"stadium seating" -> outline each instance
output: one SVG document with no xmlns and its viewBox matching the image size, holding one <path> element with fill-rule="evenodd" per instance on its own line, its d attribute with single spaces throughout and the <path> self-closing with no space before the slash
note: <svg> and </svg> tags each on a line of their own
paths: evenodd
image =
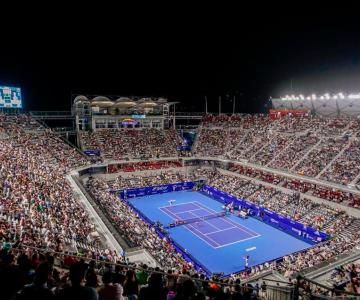
<svg viewBox="0 0 360 300">
<path fill-rule="evenodd" d="M 126 189 L 189 181 L 200 178 L 205 179 L 208 185 L 330 234 L 332 238 L 307 250 L 285 256 L 282 260 L 264 263 L 223 280 L 225 284 L 232 284 L 269 270 L 275 270 L 289 277 L 304 269 L 311 268 L 337 256 L 355 251 L 360 243 L 359 220 L 349 215 L 343 210 L 328 205 L 313 202 L 310 198 L 315 197 L 357 208 L 360 208 L 360 197 L 340 188 L 330 187 L 329 183 L 344 185 L 355 184 L 360 180 L 359 153 L 360 121 L 343 118 L 328 119 L 317 117 L 287 118 L 274 120 L 265 115 L 219 116 L 208 115 L 204 117 L 193 151 L 195 156 L 225 157 L 239 162 L 244 159 L 252 163 L 251 167 L 233 163 L 229 164 L 229 173 L 202 168 L 184 173 L 178 160 L 176 146 L 182 142 L 175 132 L 155 129 L 103 130 L 95 132 L 80 132 L 82 149 L 99 149 L 104 159 L 115 160 L 144 157 L 173 157 L 173 160 L 160 160 L 148 162 L 127 162 L 108 169 L 113 173 L 119 173 L 113 183 L 94 177 L 88 181 L 87 189 L 97 205 L 131 246 L 145 248 L 162 266 L 155 271 L 169 271 L 173 276 L 184 275 L 175 279 L 173 289 L 180 293 L 186 284 L 192 284 L 197 293 L 203 293 L 212 298 L 212 286 L 199 284 L 195 279 L 199 277 L 205 278 L 204 273 L 183 257 L 166 238 L 162 238 L 126 201 L 121 201 L 114 195 L 109 193 L 109 189 Z M 33 269 L 41 263 L 55 260 L 46 251 L 58 251 L 56 258 L 63 267 L 92 258 L 110 263 L 127 263 L 119 254 L 109 250 L 99 238 L 92 220 L 82 207 L 67 181 L 66 176 L 73 169 L 90 164 L 89 159 L 76 149 L 72 148 L 53 133 L 27 115 L 0 115 L 0 239 L 1 244 L 0 269 L 4 266 L 18 270 L 11 255 L 15 255 L 21 270 L 24 261 Z M 320 183 L 311 183 L 293 176 L 279 175 L 275 170 L 282 170 L 318 179 Z M 135 276 L 129 264 L 118 269 L 116 274 Z M 128 297 L 128 279 L 118 284 Z M 57 288 L 63 285 L 60 278 L 53 280 L 53 287 Z M 67 257 L 65 252 L 77 253 L 82 259 Z M 170 286 L 171 276 L 158 275 Z M 337 283 L 342 277 L 335 273 L 333 281 Z M 114 270 L 99 263 L 99 269 Z M 156 170 L 153 174 L 134 171 Z M 160 292 L 169 291 L 161 283 Z M 146 293 L 138 288 L 136 294 Z M 256 165 L 269 167 L 261 170 Z M 241 297 L 245 294 L 246 290 L 241 290 Z"/>
<path fill-rule="evenodd" d="M 0 139 L 1 175 L 0 221 L 10 234 L 12 240 L 21 239 L 23 243 L 34 246 L 55 249 L 75 248 L 78 246 L 87 250 L 97 246 L 97 241 L 93 239 L 94 228 L 84 211 L 78 203 L 71 189 L 64 176 L 69 171 L 74 168 L 88 163 L 86 158 L 50 132 L 43 130 L 42 126 L 27 116 L 22 115 L 18 116 L 0 116 L 0 127 L 6 130 L 7 138 Z"/>
<path fill-rule="evenodd" d="M 360 181 L 358 146 L 359 128 L 359 120 L 345 117 L 327 118 L 317 116 L 287 117 L 276 120 L 264 115 L 247 116 L 228 116 L 224 115 L 216 116 L 209 115 L 204 117 L 201 128 L 193 150 L 195 156 L 212 156 L 239 161 L 245 160 L 255 164 L 306 176 L 319 178 L 323 180 L 345 185 L 356 184 Z"/>
<path fill-rule="evenodd" d="M 83 150 L 89 149 L 96 150 L 100 150 L 101 155 L 104 159 L 115 160 L 122 160 L 128 158 L 140 158 L 173 157 L 177 156 L 176 146 L 179 144 L 178 136 L 171 130 L 164 131 L 159 129 L 125 129 L 121 130 L 113 129 L 103 129 L 94 132 L 84 131 L 80 132 L 81 144 Z"/>
<path fill-rule="evenodd" d="M 163 161 L 153 161 L 124 163 L 120 164 L 112 164 L 108 166 L 108 173 L 129 172 L 133 172 L 150 170 L 154 170 L 170 168 L 178 168 L 182 166 L 180 161 L 178 160 L 167 160 Z"/>
</svg>

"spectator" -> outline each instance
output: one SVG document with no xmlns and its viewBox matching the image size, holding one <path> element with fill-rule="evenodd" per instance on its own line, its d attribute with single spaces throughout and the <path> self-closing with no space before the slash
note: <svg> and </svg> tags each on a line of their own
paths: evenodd
<svg viewBox="0 0 360 300">
<path fill-rule="evenodd" d="M 126 274 L 126 278 L 124 284 L 124 295 L 128 297 L 128 300 L 135 300 L 138 298 L 139 288 L 135 273 L 133 270 L 128 270 Z"/>
<path fill-rule="evenodd" d="M 74 263 L 70 268 L 70 276 L 71 286 L 65 288 L 60 291 L 58 296 L 59 300 L 98 300 L 98 294 L 94 288 L 82 286 L 85 279 L 85 275 L 86 267 L 83 263 Z"/>
<path fill-rule="evenodd" d="M 51 273 L 51 269 L 48 263 L 44 262 L 39 265 L 36 270 L 35 275 L 34 282 L 31 284 L 25 286 L 18 294 L 16 298 L 20 300 L 22 299 L 26 300 L 31 299 L 40 299 L 38 300 L 47 299 L 54 299 L 55 297 L 54 293 L 47 287 L 47 282 Z"/>
<path fill-rule="evenodd" d="M 124 300 L 124 297 L 122 296 L 123 290 L 121 286 L 121 285 L 116 284 L 112 284 L 112 274 L 110 271 L 106 271 L 108 272 L 105 272 L 102 278 L 102 283 L 103 281 L 104 286 L 100 288 L 98 292 L 99 296 L 99 300 Z"/>
<path fill-rule="evenodd" d="M 168 292 L 167 291 L 164 287 L 164 284 L 163 279 L 161 274 L 154 273 L 153 272 L 149 278 L 149 282 L 147 287 L 143 287 L 140 291 L 140 293 L 139 300 L 151 300 L 153 299 L 166 300 Z"/>
</svg>

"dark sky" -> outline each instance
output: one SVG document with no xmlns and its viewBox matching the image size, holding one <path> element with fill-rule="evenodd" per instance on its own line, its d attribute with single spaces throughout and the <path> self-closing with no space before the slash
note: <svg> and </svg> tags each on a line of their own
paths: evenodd
<svg viewBox="0 0 360 300">
<path fill-rule="evenodd" d="M 264 105 L 270 96 L 275 97 L 290 93 L 290 83 L 292 79 L 294 93 L 351 92 L 360 90 L 360 25 L 340 19 L 335 22 L 307 21 L 300 19 L 279 20 L 258 18 L 240 22 L 236 18 L 231 23 L 220 23 L 216 19 L 206 20 L 195 25 L 187 24 L 185 17 L 173 27 L 166 19 L 155 24 L 150 19 L 140 24 L 136 18 L 130 24 L 120 19 L 109 24 L 99 20 L 88 22 L 81 18 L 76 26 L 61 26 L 49 27 L 44 23 L 6 39 L 0 51 L 0 83 L 22 86 L 25 108 L 36 110 L 70 110 L 71 93 L 152 96 L 164 96 L 182 103 L 178 110 L 204 111 L 204 95 L 209 97 L 209 110 L 218 111 L 217 101 L 219 94 L 223 96 L 223 110 L 231 111 L 232 104 L 226 97 L 231 98 L 236 95 L 237 112 L 256 112 L 264 110 Z"/>
</svg>

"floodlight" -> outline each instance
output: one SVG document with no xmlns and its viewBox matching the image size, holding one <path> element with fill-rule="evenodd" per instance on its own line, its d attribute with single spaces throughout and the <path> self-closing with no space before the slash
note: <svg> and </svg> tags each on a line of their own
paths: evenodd
<svg viewBox="0 0 360 300">
<path fill-rule="evenodd" d="M 351 99 L 360 99 L 360 94 L 352 94 L 348 95 L 348 98 Z"/>
</svg>

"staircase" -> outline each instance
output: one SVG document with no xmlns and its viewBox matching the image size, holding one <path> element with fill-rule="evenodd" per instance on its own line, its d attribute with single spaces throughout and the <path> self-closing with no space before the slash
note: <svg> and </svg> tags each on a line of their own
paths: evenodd
<svg viewBox="0 0 360 300">
<path fill-rule="evenodd" d="M 360 179 L 360 173 L 359 173 L 350 184 L 352 185 L 356 185 L 356 184 Z"/>
<path fill-rule="evenodd" d="M 360 219 L 354 219 L 352 223 L 347 227 L 344 230 L 344 232 L 359 232 L 360 228 Z"/>
<path fill-rule="evenodd" d="M 193 142 L 192 149 L 191 148 L 192 155 L 194 155 L 198 145 L 199 134 L 200 135 L 203 128 L 202 122 L 198 127 L 197 130 L 197 134 L 196 134 Z"/>
<path fill-rule="evenodd" d="M 334 162 L 348 149 L 351 143 L 351 141 L 349 140 L 344 148 L 329 162 L 317 176 L 315 176 L 316 179 L 320 178 L 323 173 L 326 172 L 333 163 Z"/>
<path fill-rule="evenodd" d="M 297 137 L 293 138 L 293 140 L 289 142 L 287 146 L 284 147 L 286 148 L 284 148 L 278 153 L 265 165 L 266 167 L 270 166 L 273 161 L 275 161 L 276 158 L 284 152 L 286 152 L 289 147 L 296 141 Z"/>
<path fill-rule="evenodd" d="M 235 150 L 236 150 L 239 145 L 243 143 L 244 140 L 248 137 L 249 133 L 247 132 L 246 132 L 243 137 L 235 146 L 235 147 L 229 150 L 225 153 L 225 155 L 229 155 Z"/>
<path fill-rule="evenodd" d="M 261 151 L 271 143 L 275 138 L 274 136 L 273 138 L 272 138 L 265 144 L 259 149 L 255 152 L 253 154 L 250 158 L 249 156 L 249 161 L 251 161 L 255 158 L 256 154 L 260 152 Z"/>
<path fill-rule="evenodd" d="M 321 137 L 320 139 L 316 144 L 309 148 L 307 152 L 300 158 L 290 170 L 290 171 L 294 171 L 299 164 L 309 155 L 311 151 L 317 148 L 323 141 L 323 140 Z"/>
</svg>

